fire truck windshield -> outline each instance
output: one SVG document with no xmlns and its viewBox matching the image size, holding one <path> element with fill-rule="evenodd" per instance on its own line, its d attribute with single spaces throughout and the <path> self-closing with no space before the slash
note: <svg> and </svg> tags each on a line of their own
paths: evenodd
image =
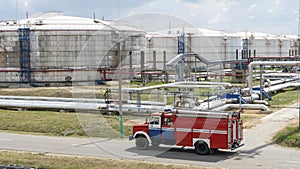
<svg viewBox="0 0 300 169">
<path fill-rule="evenodd" d="M 150 124 L 153 124 L 158 125 L 160 120 L 160 117 L 158 116 L 151 116 L 150 120 Z"/>
</svg>

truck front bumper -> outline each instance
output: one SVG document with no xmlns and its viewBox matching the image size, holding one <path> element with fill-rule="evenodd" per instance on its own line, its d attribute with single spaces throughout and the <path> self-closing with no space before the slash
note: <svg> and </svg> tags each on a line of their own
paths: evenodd
<svg viewBox="0 0 300 169">
<path fill-rule="evenodd" d="M 134 139 L 133 135 L 130 135 L 129 137 L 129 141 L 133 140 Z"/>
</svg>

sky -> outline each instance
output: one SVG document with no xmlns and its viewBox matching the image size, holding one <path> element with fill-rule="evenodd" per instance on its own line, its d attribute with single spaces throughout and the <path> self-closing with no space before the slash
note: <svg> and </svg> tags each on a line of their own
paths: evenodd
<svg viewBox="0 0 300 169">
<path fill-rule="evenodd" d="M 299 0 L 0 0 L 0 20 L 11 20 L 25 18 L 27 12 L 31 16 L 51 11 L 59 11 L 67 15 L 93 18 L 94 12 L 97 19 L 115 20 L 129 15 L 133 15 L 151 12 L 157 13 L 161 13 L 178 17 L 196 27 L 233 32 L 247 31 L 252 32 L 261 32 L 279 35 L 298 35 L 299 11 Z"/>
</svg>

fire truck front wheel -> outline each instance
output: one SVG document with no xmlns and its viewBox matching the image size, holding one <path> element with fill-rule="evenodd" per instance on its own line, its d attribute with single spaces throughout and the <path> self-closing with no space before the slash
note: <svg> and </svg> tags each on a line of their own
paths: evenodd
<svg viewBox="0 0 300 169">
<path fill-rule="evenodd" d="M 147 149 L 149 145 L 149 141 L 147 140 L 148 139 L 142 136 L 140 136 L 136 138 L 136 145 L 137 149 L 142 150 L 143 150 Z"/>
<path fill-rule="evenodd" d="M 208 146 L 205 142 L 199 142 L 199 141 L 195 143 L 195 150 L 198 154 L 203 155 L 207 155 L 210 151 L 210 150 Z"/>
</svg>

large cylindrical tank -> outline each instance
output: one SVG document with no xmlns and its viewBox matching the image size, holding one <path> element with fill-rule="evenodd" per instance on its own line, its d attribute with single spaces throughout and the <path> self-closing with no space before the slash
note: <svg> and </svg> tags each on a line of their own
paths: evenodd
<svg viewBox="0 0 300 169">
<path fill-rule="evenodd" d="M 248 39 L 248 50 L 252 51 L 251 53 L 253 54 L 255 50 L 255 55 L 261 57 L 265 57 L 270 56 L 274 57 L 287 56 L 289 55 L 290 43 L 290 39 L 286 38 L 287 37 L 273 35 L 264 33 L 253 32 L 255 33 L 247 32 L 239 32 L 241 33 L 237 33 L 244 39 Z"/>
<path fill-rule="evenodd" d="M 175 29 L 175 28 L 171 30 L 166 30 L 159 32 L 148 32 L 146 36 L 146 43 L 145 47 L 146 55 L 149 67 L 154 67 L 153 51 L 157 52 L 156 53 L 156 68 L 161 69 L 163 68 L 163 51 L 166 51 L 166 60 L 167 62 L 173 58 L 178 54 L 178 37 L 184 35 L 184 53 L 196 53 L 204 58 L 209 61 L 231 60 L 235 59 L 235 53 L 236 49 L 240 50 L 242 48 L 241 43 L 241 37 L 235 34 L 231 33 L 227 33 L 220 31 L 214 31 L 205 29 L 193 28 L 184 28 L 184 32 L 182 32 L 182 28 Z"/>
<path fill-rule="evenodd" d="M 22 82 L 21 77 L 30 77 L 30 83 L 59 83 L 74 80 L 74 71 L 82 71 L 85 76 L 76 77 L 76 81 L 81 81 L 100 80 L 104 78 L 100 71 L 94 75 L 89 76 L 86 72 L 96 72 L 100 69 L 115 68 L 121 63 L 120 56 L 124 59 L 129 52 L 136 53 L 142 45 L 143 33 L 135 28 L 111 22 L 87 18 L 69 16 L 65 16 L 60 13 L 47 13 L 43 15 L 17 21 L 4 22 L 0 24 L 0 82 L 7 82 L 14 83 Z M 22 28 L 28 28 L 30 33 L 20 35 Z M 28 45 L 28 49 L 23 48 Z M 28 59 L 30 63 L 25 63 Z"/>
<path fill-rule="evenodd" d="M 1 30 L 0 33 L 0 67 L 3 68 L 18 68 L 19 66 L 19 58 L 18 39 L 18 35 L 16 31 L 12 30 Z"/>
</svg>

